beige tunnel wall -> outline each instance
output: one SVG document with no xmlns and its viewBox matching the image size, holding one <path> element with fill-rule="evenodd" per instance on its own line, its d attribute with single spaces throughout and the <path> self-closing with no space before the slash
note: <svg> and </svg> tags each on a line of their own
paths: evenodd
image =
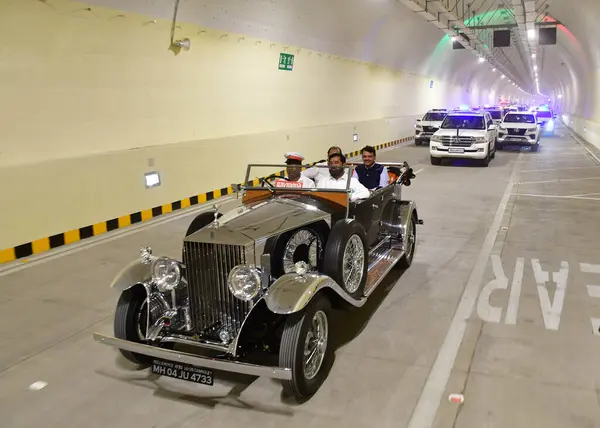
<svg viewBox="0 0 600 428">
<path fill-rule="evenodd" d="M 192 49 L 176 54 L 168 49 L 171 21 L 112 10 L 70 1 L 1 0 L 0 9 L 0 192 L 2 196 L 0 250 L 216 189 L 242 180 L 247 162 L 282 162 L 285 150 L 301 151 L 310 162 L 322 159 L 329 145 L 340 145 L 346 152 L 412 135 L 415 115 L 435 107 L 455 106 L 463 102 L 475 102 L 472 93 L 437 80 L 430 89 L 430 77 L 404 72 L 271 41 L 180 23 L 179 34 L 191 35 Z M 279 54 L 286 51 L 295 55 L 294 71 L 278 71 Z M 156 170 L 161 174 L 162 186 L 145 190 L 143 173 Z M 353 142 L 353 133 L 359 134 L 359 142 Z"/>
</svg>

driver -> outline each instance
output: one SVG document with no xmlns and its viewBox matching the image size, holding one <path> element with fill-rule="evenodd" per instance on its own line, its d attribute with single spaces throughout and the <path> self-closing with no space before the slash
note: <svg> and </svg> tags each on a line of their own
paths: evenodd
<svg viewBox="0 0 600 428">
<path fill-rule="evenodd" d="M 301 172 L 301 165 L 304 158 L 300 153 L 294 152 L 290 152 L 285 154 L 287 168 L 286 169 L 287 175 L 284 180 L 275 180 L 275 187 L 291 187 L 314 188 L 316 187 L 314 181 L 309 178 L 302 175 Z M 298 183 L 295 185 L 292 183 Z"/>
<path fill-rule="evenodd" d="M 337 153 L 330 154 L 328 163 L 329 169 L 329 175 L 317 181 L 318 187 L 322 188 L 343 189 L 347 189 L 347 174 L 344 168 L 346 161 L 345 156 L 341 153 Z M 357 178 L 351 176 L 350 181 L 350 188 L 351 192 L 350 197 L 351 202 L 352 201 L 369 198 L 370 194 L 369 190 L 361 184 Z"/>
</svg>

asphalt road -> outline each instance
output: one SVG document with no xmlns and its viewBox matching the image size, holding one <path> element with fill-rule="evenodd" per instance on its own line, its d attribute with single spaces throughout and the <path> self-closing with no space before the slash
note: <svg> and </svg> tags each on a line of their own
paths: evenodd
<svg viewBox="0 0 600 428">
<path fill-rule="evenodd" d="M 505 149 L 485 168 L 462 163 L 446 166 L 430 166 L 427 147 L 409 144 L 379 153 L 379 161 L 409 161 L 418 173 L 411 187 L 405 189 L 405 198 L 415 200 L 425 224 L 418 229 L 418 248 L 412 267 L 402 274 L 391 274 L 363 308 L 350 314 L 336 314 L 334 336 L 337 349 L 333 368 L 321 390 L 309 401 L 299 406 L 282 400 L 280 384 L 268 379 L 228 379 L 212 387 L 201 387 L 152 376 L 146 371 L 132 371 L 114 349 L 93 342 L 92 332 L 111 333 L 116 294 L 107 287 L 113 277 L 127 262 L 138 257 L 139 246 L 152 245 L 155 254 L 179 254 L 182 236 L 194 213 L 169 218 L 78 247 L 74 247 L 0 273 L 0 411 L 3 428 L 72 427 L 101 428 L 268 427 L 505 427 L 600 427 L 599 387 L 600 372 L 595 361 L 600 352 L 600 247 L 598 212 L 600 208 L 600 164 L 561 127 L 556 138 L 543 138 L 540 153 Z M 450 394 L 457 394 L 458 403 L 449 400 Z"/>
</svg>

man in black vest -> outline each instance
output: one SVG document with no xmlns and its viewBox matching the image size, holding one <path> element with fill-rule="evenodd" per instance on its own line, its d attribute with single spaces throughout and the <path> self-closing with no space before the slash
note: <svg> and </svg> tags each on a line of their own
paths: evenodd
<svg viewBox="0 0 600 428">
<path fill-rule="evenodd" d="M 374 147 L 370 146 L 365 146 L 361 151 L 363 163 L 355 168 L 359 180 L 367 189 L 371 190 L 387 186 L 389 183 L 389 175 L 386 167 L 375 162 L 376 156 L 376 151 Z"/>
</svg>

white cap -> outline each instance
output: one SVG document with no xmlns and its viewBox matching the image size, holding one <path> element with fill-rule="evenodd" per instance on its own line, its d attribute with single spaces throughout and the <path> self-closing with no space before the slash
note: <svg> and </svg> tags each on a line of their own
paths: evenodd
<svg viewBox="0 0 600 428">
<path fill-rule="evenodd" d="M 304 159 L 304 158 L 300 153 L 296 152 L 289 152 L 285 154 L 286 159 L 289 160 L 294 160 L 303 161 Z"/>
</svg>

